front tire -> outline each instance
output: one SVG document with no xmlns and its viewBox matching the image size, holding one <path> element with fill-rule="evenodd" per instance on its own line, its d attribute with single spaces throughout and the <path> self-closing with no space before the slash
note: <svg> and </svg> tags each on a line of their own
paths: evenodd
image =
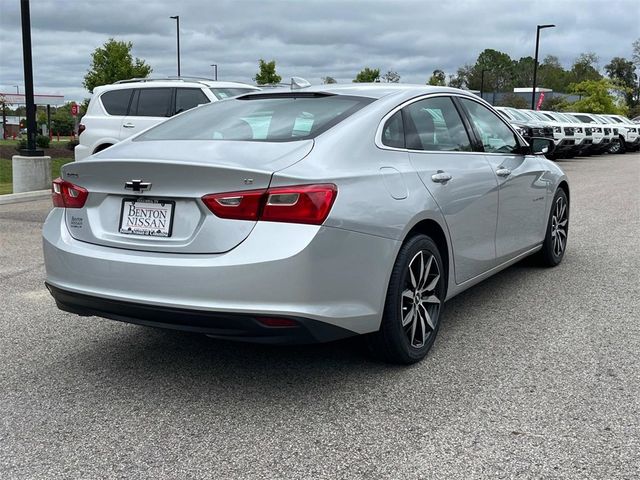
<svg viewBox="0 0 640 480">
<path fill-rule="evenodd" d="M 436 245 L 430 237 L 420 234 L 409 238 L 401 248 L 395 263 L 390 280 L 380 330 L 369 336 L 369 347 L 373 354 L 389 363 L 406 364 L 416 363 L 424 358 L 432 346 L 440 326 L 446 290 L 446 277 L 441 255 Z"/>
<path fill-rule="evenodd" d="M 624 140 L 621 136 L 617 139 L 613 140 L 613 141 L 609 149 L 609 153 L 614 154 L 624 154 L 626 151 L 626 145 Z"/>
<path fill-rule="evenodd" d="M 565 253 L 567 244 L 569 227 L 569 204 L 567 196 L 563 189 L 559 188 L 555 193 L 550 213 L 545 237 L 542 248 L 539 254 L 540 263 L 544 266 L 551 267 L 557 266 L 561 263 Z"/>
</svg>

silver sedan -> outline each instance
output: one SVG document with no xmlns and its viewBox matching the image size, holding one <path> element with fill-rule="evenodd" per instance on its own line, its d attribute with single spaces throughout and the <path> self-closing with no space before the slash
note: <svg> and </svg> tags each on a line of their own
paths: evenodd
<svg viewBox="0 0 640 480">
<path fill-rule="evenodd" d="M 548 139 L 532 139 L 530 145 L 484 101 L 469 92 L 441 87 L 378 85 L 335 85 L 250 94 L 206 105 L 180 115 L 82 161 L 66 165 L 53 184 L 53 208 L 43 228 L 46 284 L 61 310 L 152 326 L 199 332 L 219 338 L 274 343 L 322 342 L 366 333 L 372 352 L 393 363 L 411 363 L 422 359 L 431 348 L 443 318 L 444 301 L 527 256 L 535 254 L 543 265 L 559 265 L 566 250 L 569 218 L 569 184 L 561 169 L 543 156 L 554 147 Z"/>
</svg>

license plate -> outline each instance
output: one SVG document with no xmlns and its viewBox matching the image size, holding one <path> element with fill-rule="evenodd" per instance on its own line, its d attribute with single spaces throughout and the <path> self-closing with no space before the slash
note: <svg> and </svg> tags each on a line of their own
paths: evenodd
<svg viewBox="0 0 640 480">
<path fill-rule="evenodd" d="M 173 216 L 175 205 L 173 201 L 142 198 L 135 199 L 131 198 L 127 198 L 122 201 L 119 232 L 125 234 L 160 237 L 170 237 L 172 233 Z"/>
</svg>

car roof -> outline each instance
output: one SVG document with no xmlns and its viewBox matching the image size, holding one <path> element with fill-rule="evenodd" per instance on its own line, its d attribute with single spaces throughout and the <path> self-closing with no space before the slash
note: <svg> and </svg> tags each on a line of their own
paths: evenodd
<svg viewBox="0 0 640 480">
<path fill-rule="evenodd" d="M 438 93 L 448 93 L 465 94 L 472 98 L 481 98 L 471 92 L 450 87 L 432 86 L 413 84 L 389 83 L 354 83 L 352 84 L 331 84 L 311 86 L 298 89 L 292 89 L 284 87 L 266 90 L 254 93 L 252 92 L 244 95 L 248 97 L 256 94 L 283 93 L 287 92 L 294 93 L 324 93 L 340 95 L 346 95 L 366 97 L 376 99 L 395 94 L 400 95 L 404 94 L 409 98 L 425 94 Z"/>
<path fill-rule="evenodd" d="M 134 88 L 182 87 L 189 88 L 245 88 L 260 91 L 260 88 L 253 85 L 239 82 L 219 81 L 200 79 L 132 79 L 112 84 L 99 86 L 94 89 L 94 94 L 106 91 Z"/>
</svg>

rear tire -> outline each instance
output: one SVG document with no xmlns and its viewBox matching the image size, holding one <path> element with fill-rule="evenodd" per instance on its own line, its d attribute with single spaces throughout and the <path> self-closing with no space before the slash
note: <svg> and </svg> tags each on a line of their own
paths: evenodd
<svg viewBox="0 0 640 480">
<path fill-rule="evenodd" d="M 561 263 L 565 253 L 567 244 L 569 228 L 569 204 L 566 193 L 562 188 L 558 188 L 554 196 L 548 221 L 546 233 L 542 248 L 538 254 L 538 258 L 541 265 L 548 267 L 555 267 Z"/>
<path fill-rule="evenodd" d="M 390 279 L 380 330 L 368 337 L 369 349 L 376 356 L 390 363 L 403 364 L 413 364 L 423 359 L 432 346 L 440 326 L 444 303 L 447 281 L 441 255 L 436 245 L 431 238 L 425 235 L 415 235 L 407 240 L 401 248 L 396 260 Z"/>
</svg>

